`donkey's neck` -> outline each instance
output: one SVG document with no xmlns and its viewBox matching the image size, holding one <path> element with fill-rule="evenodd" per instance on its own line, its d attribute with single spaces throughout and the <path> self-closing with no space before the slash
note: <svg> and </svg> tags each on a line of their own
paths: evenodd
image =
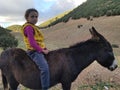
<svg viewBox="0 0 120 90">
<path fill-rule="evenodd" d="M 78 57 L 74 60 L 78 70 L 80 72 L 87 67 L 92 63 L 95 61 L 95 57 L 94 54 L 90 53 L 87 53 L 84 57 L 81 53 L 81 55 L 73 55 L 74 57 Z"/>
<path fill-rule="evenodd" d="M 72 55 L 71 53 L 72 58 L 75 63 L 78 70 L 80 72 L 88 66 L 93 62 L 94 62 L 94 61 L 96 58 L 96 54 L 98 50 L 97 51 L 94 47 L 93 49 L 94 45 L 97 45 L 93 42 L 89 41 L 85 42 L 83 42 L 79 44 L 78 44 L 75 46 L 70 47 L 71 51 Z"/>
</svg>

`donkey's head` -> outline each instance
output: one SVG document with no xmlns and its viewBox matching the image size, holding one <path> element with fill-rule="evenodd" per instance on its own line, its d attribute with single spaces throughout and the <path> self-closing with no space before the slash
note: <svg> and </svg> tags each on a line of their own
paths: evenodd
<svg viewBox="0 0 120 90">
<path fill-rule="evenodd" d="M 92 40 L 94 40 L 99 43 L 97 43 L 97 46 L 93 46 L 97 48 L 95 49 L 98 49 L 98 52 L 96 52 L 96 56 L 95 59 L 96 59 L 98 63 L 112 71 L 117 68 L 117 61 L 115 59 L 113 52 L 113 50 L 110 43 L 100 34 L 96 31 L 94 27 L 90 28 L 92 29 L 89 29 L 92 35 Z"/>
</svg>

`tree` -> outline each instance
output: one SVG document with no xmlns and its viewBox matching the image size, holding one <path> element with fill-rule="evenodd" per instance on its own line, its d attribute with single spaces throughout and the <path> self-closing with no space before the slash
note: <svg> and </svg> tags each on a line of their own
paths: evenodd
<svg viewBox="0 0 120 90">
<path fill-rule="evenodd" d="M 18 41 L 10 32 L 10 31 L 4 28 L 0 27 L 0 48 L 2 48 L 4 50 L 10 47 L 17 47 L 18 45 Z"/>
</svg>

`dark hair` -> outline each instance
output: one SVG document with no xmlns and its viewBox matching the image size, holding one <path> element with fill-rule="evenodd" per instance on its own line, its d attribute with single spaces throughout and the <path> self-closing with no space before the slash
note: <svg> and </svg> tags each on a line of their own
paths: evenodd
<svg viewBox="0 0 120 90">
<path fill-rule="evenodd" d="M 34 11 L 38 13 L 39 14 L 37 10 L 33 8 L 29 8 L 31 9 L 27 9 L 25 13 L 25 16 L 24 16 L 26 20 L 27 18 L 32 11 Z"/>
</svg>

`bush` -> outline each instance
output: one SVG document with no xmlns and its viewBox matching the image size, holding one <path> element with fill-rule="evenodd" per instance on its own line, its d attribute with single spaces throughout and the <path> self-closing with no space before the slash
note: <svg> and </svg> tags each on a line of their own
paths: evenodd
<svg viewBox="0 0 120 90">
<path fill-rule="evenodd" d="M 115 48 L 119 48 L 119 45 L 115 44 L 112 44 L 112 47 Z"/>
<path fill-rule="evenodd" d="M 12 36 L 10 32 L 5 29 L 0 27 L 0 48 L 2 48 L 4 50 L 10 47 L 14 47 L 18 46 L 18 40 L 13 36 Z"/>
</svg>

